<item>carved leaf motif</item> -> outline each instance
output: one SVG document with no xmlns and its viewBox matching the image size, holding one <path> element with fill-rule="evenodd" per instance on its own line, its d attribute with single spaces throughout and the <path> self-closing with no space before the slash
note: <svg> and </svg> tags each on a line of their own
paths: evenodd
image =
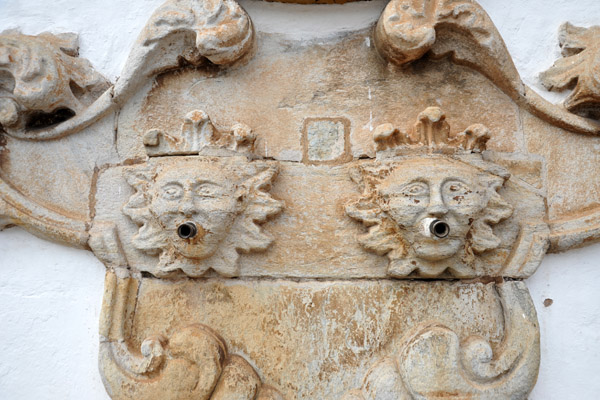
<svg viewBox="0 0 600 400">
<path fill-rule="evenodd" d="M 24 35 L 16 31 L 8 31 L 0 34 L 0 127 L 9 133 L 34 128 L 42 128 L 68 118 L 80 112 L 100 96 L 109 86 L 107 81 L 98 73 L 94 71 L 89 61 L 78 57 L 78 36 L 72 33 L 56 35 L 45 33 L 35 36 Z"/>
<path fill-rule="evenodd" d="M 557 60 L 552 67 L 540 75 L 541 82 L 548 90 L 561 91 L 568 89 L 574 89 L 563 105 L 570 111 L 585 116 L 600 118 L 600 27 L 583 28 L 574 26 L 569 23 L 565 23 L 559 29 L 559 41 L 562 52 L 564 58 Z"/>
</svg>

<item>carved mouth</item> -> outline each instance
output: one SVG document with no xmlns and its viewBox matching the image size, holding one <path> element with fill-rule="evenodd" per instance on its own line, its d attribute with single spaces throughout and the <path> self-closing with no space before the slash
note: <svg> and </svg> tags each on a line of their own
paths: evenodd
<svg viewBox="0 0 600 400">
<path fill-rule="evenodd" d="M 197 235 L 198 231 L 196 224 L 193 222 L 188 221 L 183 223 L 177 227 L 177 233 L 180 238 L 185 239 L 191 239 L 195 237 Z"/>
<path fill-rule="evenodd" d="M 444 239 L 448 237 L 450 233 L 451 229 L 449 224 L 445 221 L 434 218 L 426 218 L 422 221 L 421 228 L 421 232 L 427 237 L 431 237 L 439 239 Z"/>
<path fill-rule="evenodd" d="M 429 224 L 429 229 L 432 235 L 438 238 L 442 239 L 448 237 L 448 236 L 450 232 L 450 226 L 446 222 L 439 220 L 436 219 Z"/>
</svg>

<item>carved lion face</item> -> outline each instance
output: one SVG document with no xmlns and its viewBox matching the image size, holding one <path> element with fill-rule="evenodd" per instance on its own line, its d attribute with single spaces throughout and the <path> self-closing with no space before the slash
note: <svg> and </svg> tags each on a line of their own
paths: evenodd
<svg viewBox="0 0 600 400">
<path fill-rule="evenodd" d="M 360 242 L 368 249 L 382 255 L 387 254 L 390 261 L 389 273 L 395 276 L 406 276 L 418 268 L 423 276 L 432 277 L 449 268 L 457 275 L 462 275 L 468 269 L 463 267 L 473 255 L 498 247 L 501 240 L 494 235 L 491 226 L 512 215 L 512 207 L 503 200 L 497 191 L 504 184 L 504 179 L 465 163 L 443 158 L 420 158 L 362 168 L 363 197 L 347 207 L 348 214 L 369 226 L 369 232 L 360 238 Z M 440 223 L 446 231 L 436 237 L 431 223 Z M 452 260 L 455 256 L 457 259 L 449 263 L 442 260 Z"/>
<path fill-rule="evenodd" d="M 259 161 L 249 162 L 243 157 L 210 158 L 206 157 L 168 157 L 150 165 L 133 168 L 126 173 L 127 181 L 136 190 L 122 210 L 139 226 L 139 231 L 132 239 L 134 246 L 147 254 L 160 256 L 158 267 L 149 271 L 159 276 L 165 276 L 179 269 L 189 276 L 201 276 L 210 268 L 225 276 L 234 276 L 238 274 L 237 265 L 238 253 L 264 250 L 272 243 L 272 238 L 261 230 L 259 224 L 281 211 L 282 204 L 268 194 L 271 182 L 278 172 L 275 165 Z M 193 226 L 193 233 L 187 236 L 182 234 L 183 225 Z"/>
</svg>

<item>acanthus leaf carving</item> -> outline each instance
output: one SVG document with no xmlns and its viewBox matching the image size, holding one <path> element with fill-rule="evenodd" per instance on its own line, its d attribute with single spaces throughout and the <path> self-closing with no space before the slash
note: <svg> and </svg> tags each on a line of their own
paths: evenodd
<svg viewBox="0 0 600 400">
<path fill-rule="evenodd" d="M 13 135 L 54 125 L 82 112 L 96 100 L 109 86 L 109 82 L 93 69 L 88 60 L 78 57 L 78 38 L 76 34 L 67 34 L 55 35 L 48 33 L 43 33 L 37 36 L 24 35 L 16 31 L 8 31 L 0 34 L 0 128 Z"/>
<path fill-rule="evenodd" d="M 569 23 L 564 23 L 559 30 L 559 43 L 562 50 L 563 58 L 556 61 L 552 67 L 540 75 L 541 82 L 548 90 L 561 91 L 568 89 L 574 90 L 565 101 L 564 106 L 570 111 L 588 117 L 600 119 L 600 47 L 598 43 L 600 39 L 600 26 L 585 28 L 577 27 Z"/>
</svg>

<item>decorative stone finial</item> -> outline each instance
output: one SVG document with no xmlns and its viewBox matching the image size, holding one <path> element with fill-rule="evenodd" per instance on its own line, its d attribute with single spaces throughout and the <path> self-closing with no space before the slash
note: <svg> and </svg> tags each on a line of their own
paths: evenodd
<svg viewBox="0 0 600 400">
<path fill-rule="evenodd" d="M 228 132 L 219 132 L 215 127 L 209 117 L 204 111 L 194 110 L 186 114 L 180 133 L 174 136 L 156 129 L 149 130 L 144 136 L 143 141 L 148 156 L 152 157 L 172 155 L 191 155 L 209 152 L 213 155 L 247 154 L 252 151 L 253 145 L 256 138 L 250 127 L 244 124 L 235 124 Z M 213 154 L 216 152 L 221 154 Z"/>
<path fill-rule="evenodd" d="M 459 151 L 463 150 L 469 152 L 480 152 L 486 150 L 486 144 L 490 137 L 488 128 L 481 124 L 475 124 L 470 126 L 463 132 L 452 134 L 450 132 L 450 127 L 446 120 L 444 112 L 439 107 L 430 107 L 419 114 L 416 124 L 408 131 L 401 131 L 388 123 L 378 126 L 375 130 L 373 136 L 378 151 L 407 146 L 424 146 L 430 150 L 441 149 Z"/>
</svg>

